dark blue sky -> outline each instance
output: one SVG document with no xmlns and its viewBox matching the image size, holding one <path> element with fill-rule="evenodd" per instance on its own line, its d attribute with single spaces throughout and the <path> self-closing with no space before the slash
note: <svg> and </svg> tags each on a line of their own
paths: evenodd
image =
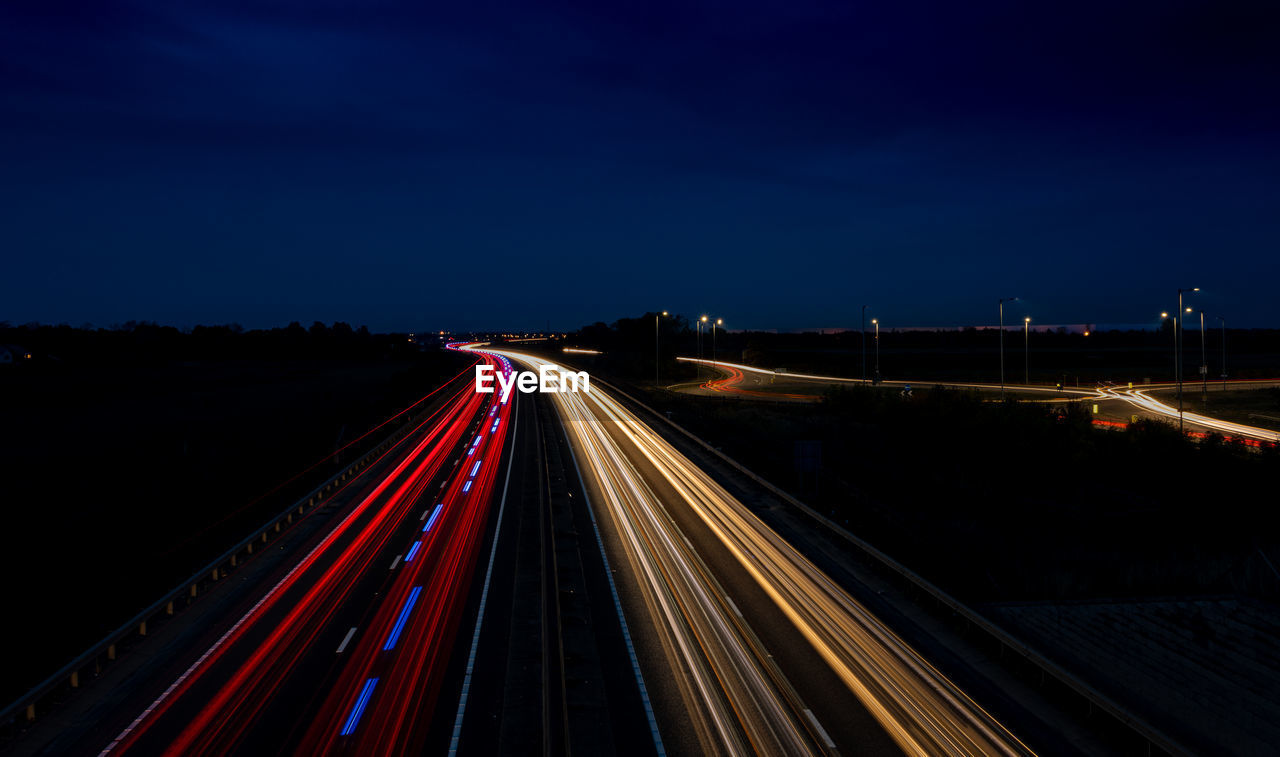
<svg viewBox="0 0 1280 757">
<path fill-rule="evenodd" d="M 731 327 L 789 327 L 854 325 L 864 301 L 889 325 L 992 323 L 998 296 L 1019 295 L 1038 322 L 1152 323 L 1180 286 L 1201 285 L 1203 306 L 1239 325 L 1280 325 L 1280 28 L 1275 3 L 915 3 L 551 2 L 83 2 L 8 0 L 0 6 L 0 230 L 5 285 L 0 320 L 110 324 L 135 318 L 180 324 L 236 321 L 251 326 L 340 319 L 378 329 L 574 326 L 660 308 L 723 314 Z"/>
</svg>

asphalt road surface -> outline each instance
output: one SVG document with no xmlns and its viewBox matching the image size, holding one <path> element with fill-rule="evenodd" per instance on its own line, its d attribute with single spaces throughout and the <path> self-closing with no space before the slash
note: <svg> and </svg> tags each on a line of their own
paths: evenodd
<svg viewBox="0 0 1280 757">
<path fill-rule="evenodd" d="M 658 723 L 684 746 L 693 740 L 701 752 L 718 754 L 839 752 L 865 754 L 1024 754 L 1029 752 L 1015 737 L 746 508 L 601 389 L 551 395 L 570 438 L 574 455 L 615 565 L 628 565 L 632 588 L 628 618 L 647 618 L 646 627 L 656 640 L 643 663 L 647 671 L 664 667 L 651 651 L 657 646 L 683 703 L 684 719 Z M 548 361 L 518 353 L 496 352 L 535 370 Z"/>
<path fill-rule="evenodd" d="M 21 742 L 18 752 L 132 754 L 412 753 L 447 746 L 452 719 L 432 716 L 438 703 L 457 700 L 458 687 L 444 684 L 457 674 L 457 630 L 466 617 L 493 504 L 501 495 L 499 475 L 508 472 L 511 407 L 491 395 L 479 395 L 464 381 L 428 418 L 295 528 L 300 532 L 287 544 L 284 539 L 224 579 L 212 595 L 181 615 L 167 638 L 152 639 L 130 667 L 98 686 L 91 703 Z"/>
</svg>

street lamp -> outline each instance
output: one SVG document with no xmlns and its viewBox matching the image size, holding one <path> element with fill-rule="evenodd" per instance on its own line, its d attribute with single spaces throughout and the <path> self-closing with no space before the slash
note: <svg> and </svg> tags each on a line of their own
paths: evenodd
<svg viewBox="0 0 1280 757">
<path fill-rule="evenodd" d="M 880 379 L 880 361 L 879 338 L 879 320 L 873 318 L 872 323 L 875 328 L 875 335 L 874 339 L 875 343 L 875 357 L 874 380 L 878 385 Z"/>
<path fill-rule="evenodd" d="M 659 384 L 659 366 L 660 362 L 659 343 L 659 318 L 668 315 L 668 311 L 663 310 L 660 314 L 655 313 L 655 389 Z"/>
<path fill-rule="evenodd" d="M 703 354 L 700 329 L 708 320 L 707 315 L 702 315 L 697 323 L 697 349 L 699 362 L 702 360 Z M 699 380 L 701 376 L 701 362 L 698 363 L 697 373 Z"/>
<path fill-rule="evenodd" d="M 866 314 L 867 304 L 861 305 L 861 333 L 862 381 L 865 385 L 866 379 Z"/>
<path fill-rule="evenodd" d="M 1175 320 L 1175 352 L 1177 391 L 1179 405 L 1179 432 L 1183 433 L 1183 399 L 1182 395 L 1183 375 L 1183 360 L 1182 339 L 1184 310 L 1183 301 L 1183 294 L 1187 292 L 1199 292 L 1199 287 L 1194 288 L 1178 288 L 1178 314 Z M 1186 308 L 1186 312 L 1190 312 L 1191 308 Z"/>
<path fill-rule="evenodd" d="M 1174 329 L 1173 334 L 1175 353 L 1175 382 L 1176 380 L 1177 363 L 1176 352 L 1176 329 Z M 1164 320 L 1169 318 L 1169 313 L 1166 311 L 1162 311 L 1160 315 L 1162 322 L 1162 326 Z"/>
<path fill-rule="evenodd" d="M 712 357 L 713 368 L 716 361 L 716 326 L 723 326 L 723 318 L 717 318 L 715 322 L 712 325 L 712 336 L 713 340 Z"/>
<path fill-rule="evenodd" d="M 1029 385 L 1029 329 L 1030 317 L 1024 317 L 1024 385 Z"/>
<path fill-rule="evenodd" d="M 999 309 L 1000 323 L 999 327 L 1000 335 L 999 351 L 1000 355 L 1000 371 L 1001 399 L 1004 400 L 1005 386 L 1004 357 L 1003 346 L 1003 338 L 1004 334 L 1003 323 L 1003 304 L 1007 301 L 1019 301 L 1018 297 L 999 298 Z"/>
<path fill-rule="evenodd" d="M 1222 360 L 1221 377 L 1223 381 L 1223 391 L 1225 392 L 1227 388 L 1227 380 L 1226 359 L 1227 355 L 1226 348 L 1226 340 L 1225 317 L 1221 316 L 1216 317 L 1221 321 L 1222 335 Z"/>
</svg>

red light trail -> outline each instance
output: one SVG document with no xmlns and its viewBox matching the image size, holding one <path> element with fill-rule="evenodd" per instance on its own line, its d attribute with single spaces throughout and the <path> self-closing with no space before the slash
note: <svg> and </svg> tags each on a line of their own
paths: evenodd
<svg viewBox="0 0 1280 757">
<path fill-rule="evenodd" d="M 745 377 L 744 372 L 736 367 L 726 364 L 718 364 L 713 367 L 729 374 L 726 378 L 710 380 L 701 385 L 703 388 L 714 391 L 766 398 L 782 398 L 799 400 L 814 401 L 820 398 L 819 395 L 811 394 L 772 392 L 759 391 L 746 389 L 740 386 Z"/>
<path fill-rule="evenodd" d="M 221 754 L 244 748 L 250 731 L 306 656 L 318 650 L 333 654 L 329 641 L 338 609 L 351 602 L 376 602 L 371 622 L 360 629 L 349 651 L 352 631 L 343 639 L 342 667 L 318 712 L 309 712 L 300 750 L 308 755 L 346 749 L 403 751 L 420 746 L 458 625 L 482 543 L 512 407 L 493 395 L 478 395 L 467 383 L 407 437 L 385 454 L 403 456 L 376 484 L 363 472 L 343 488 L 372 487 L 337 524 L 103 751 L 120 752 L 139 745 L 173 711 L 163 731 L 178 734 L 162 746 L 164 754 Z M 377 598 L 352 596 L 361 578 L 373 570 L 385 572 L 387 552 L 412 553 L 412 559 L 391 564 L 395 573 L 389 592 Z M 438 492 L 426 490 L 459 451 L 463 451 Z M 408 522 L 426 524 L 401 546 L 396 544 Z M 215 689 L 203 704 L 192 693 L 196 686 Z M 501 370 L 510 368 L 504 359 L 484 357 Z M 161 747 L 146 741 L 146 752 Z"/>
<path fill-rule="evenodd" d="M 484 421 L 478 444 L 474 442 L 440 500 L 439 510 L 428 521 L 414 562 L 401 571 L 370 628 L 355 649 L 336 686 L 329 693 L 298 748 L 304 754 L 324 754 L 348 749 L 363 753 L 417 753 L 422 751 L 426 727 L 440 692 L 439 683 L 450 654 L 477 561 L 512 405 L 502 403 L 494 394 L 495 422 Z M 358 700 L 367 681 L 375 679 L 379 682 L 363 720 L 345 736 L 339 726 Z M 400 615 L 410 596 L 420 590 L 415 612 Z M 500 369 L 511 370 L 504 360 Z"/>
</svg>

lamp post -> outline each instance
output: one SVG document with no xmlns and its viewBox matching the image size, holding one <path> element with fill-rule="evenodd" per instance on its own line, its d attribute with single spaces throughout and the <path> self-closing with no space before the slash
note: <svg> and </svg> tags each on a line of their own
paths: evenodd
<svg viewBox="0 0 1280 757">
<path fill-rule="evenodd" d="M 1004 363 L 1003 340 L 1004 331 L 1003 326 L 1003 304 L 1007 301 L 1018 301 L 1019 297 L 1011 297 L 1007 298 L 1000 298 L 998 302 L 999 306 L 999 325 L 1000 337 L 999 344 L 1000 366 L 1001 399 L 1004 400 L 1005 390 L 1005 378 Z"/>
<path fill-rule="evenodd" d="M 1175 320 L 1175 360 L 1179 417 L 1179 432 L 1183 433 L 1183 402 L 1182 391 L 1183 379 L 1182 338 L 1184 310 L 1183 303 L 1183 293 L 1188 292 L 1198 292 L 1200 288 L 1178 288 L 1178 308 Z M 1188 313 L 1191 308 L 1187 308 Z"/>
<path fill-rule="evenodd" d="M 702 325 L 708 321 L 708 317 L 706 315 L 702 315 L 697 324 L 697 340 L 698 358 L 701 362 L 703 355 L 703 352 L 701 338 L 701 334 L 700 330 Z M 697 373 L 699 380 L 701 376 L 701 363 L 699 361 Z"/>
<path fill-rule="evenodd" d="M 660 363 L 659 340 L 659 318 L 668 315 L 668 311 L 663 310 L 660 314 L 655 313 L 655 389 L 659 384 L 659 367 Z"/>
<path fill-rule="evenodd" d="M 1176 329 L 1173 334 L 1174 338 L 1175 358 L 1175 381 L 1176 379 L 1177 362 L 1176 353 Z M 1168 312 L 1161 312 L 1162 325 L 1163 325 L 1163 321 L 1169 317 Z"/>
<path fill-rule="evenodd" d="M 1227 391 L 1227 381 L 1226 358 L 1227 360 L 1226 343 L 1225 316 L 1216 316 L 1221 323 L 1222 335 L 1222 358 L 1221 377 L 1223 381 L 1223 391 Z"/>
<path fill-rule="evenodd" d="M 1030 317 L 1024 317 L 1024 385 L 1029 385 L 1029 329 Z"/>
<path fill-rule="evenodd" d="M 1180 429 L 1181 430 L 1182 417 L 1181 414 L 1182 400 L 1181 396 L 1182 388 L 1185 378 L 1185 341 L 1184 337 L 1185 331 L 1185 315 L 1194 312 L 1192 307 L 1186 306 L 1183 312 L 1183 317 L 1179 330 L 1180 334 L 1179 341 L 1180 363 L 1179 368 L 1183 376 L 1179 382 Z"/>
<path fill-rule="evenodd" d="M 712 337 L 713 341 L 712 350 L 712 362 L 714 367 L 716 363 L 716 326 L 723 326 L 723 319 L 718 317 L 712 325 Z"/>
<path fill-rule="evenodd" d="M 866 371 L 866 314 L 867 304 L 861 305 L 861 347 L 862 381 L 865 386 L 867 376 Z"/>
<path fill-rule="evenodd" d="M 871 320 L 875 330 L 874 340 L 875 348 L 875 362 L 873 380 L 877 385 L 880 381 L 880 361 L 879 338 L 879 320 L 874 318 Z"/>
</svg>

